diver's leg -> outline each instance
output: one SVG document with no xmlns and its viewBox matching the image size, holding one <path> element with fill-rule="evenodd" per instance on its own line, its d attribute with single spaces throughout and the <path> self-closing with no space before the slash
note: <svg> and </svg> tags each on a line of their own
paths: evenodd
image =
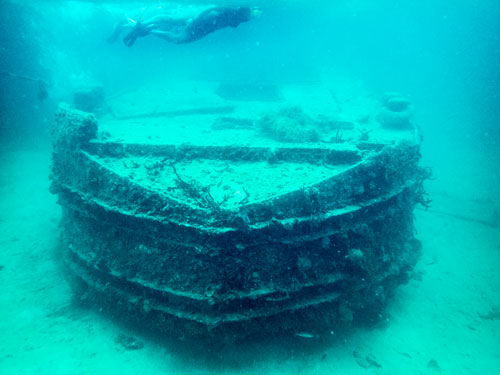
<svg viewBox="0 0 500 375">
<path fill-rule="evenodd" d="M 152 25 L 145 26 L 141 21 L 137 21 L 135 25 L 131 31 L 123 38 L 123 42 L 129 47 L 131 47 L 139 37 L 144 37 L 150 34 L 153 29 L 156 26 Z"/>
<path fill-rule="evenodd" d="M 176 33 L 168 31 L 158 30 L 152 30 L 151 33 L 152 34 L 169 42 L 176 43 L 174 44 L 179 44 L 186 43 L 187 39 L 185 33 Z"/>
</svg>

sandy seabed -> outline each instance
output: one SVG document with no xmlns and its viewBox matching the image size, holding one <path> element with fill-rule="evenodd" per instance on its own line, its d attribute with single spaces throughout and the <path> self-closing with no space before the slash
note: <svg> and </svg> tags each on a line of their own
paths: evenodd
<svg viewBox="0 0 500 375">
<path fill-rule="evenodd" d="M 304 342 L 286 343 L 278 340 L 216 350 L 208 348 L 190 348 L 144 333 L 91 309 L 86 309 L 74 303 L 71 290 L 60 263 L 57 246 L 58 242 L 60 209 L 54 196 L 49 193 L 50 148 L 3 147 L 0 155 L 0 374 L 11 374 L 295 374 L 500 374 L 500 229 L 495 225 L 494 208 L 500 193 L 496 189 L 482 192 L 470 178 L 462 184 L 451 184 L 442 166 L 438 166 L 434 179 L 427 184 L 433 203 L 431 210 L 415 210 L 417 234 L 423 245 L 423 254 L 409 283 L 400 287 L 388 308 L 390 318 L 385 326 L 372 329 L 357 329 L 349 335 L 325 344 L 303 337 Z M 126 350 L 116 339 L 121 335 L 131 335 L 144 344 L 140 350 Z"/>
</svg>

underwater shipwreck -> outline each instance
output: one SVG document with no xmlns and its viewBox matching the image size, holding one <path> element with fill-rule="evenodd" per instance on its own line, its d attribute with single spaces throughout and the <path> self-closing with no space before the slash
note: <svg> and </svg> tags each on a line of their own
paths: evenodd
<svg viewBox="0 0 500 375">
<path fill-rule="evenodd" d="M 429 173 L 419 166 L 420 134 L 411 120 L 412 104 L 395 92 L 376 99 L 355 91 L 340 92 L 317 85 L 266 86 L 189 82 L 167 87 L 146 87 L 105 102 L 101 94 L 91 90 L 80 95 L 76 107 L 96 113 L 83 112 L 68 105 L 59 106 L 53 131 L 52 193 L 56 193 L 63 212 L 61 222 L 63 257 L 81 297 L 102 308 L 117 310 L 141 324 L 177 337 L 210 337 L 236 340 L 258 335 L 310 332 L 314 335 L 327 335 L 336 330 L 360 324 L 371 324 L 385 318 L 385 306 L 396 288 L 408 280 L 420 254 L 420 242 L 414 237 L 413 210 L 416 203 L 425 203 L 422 184 Z"/>
</svg>

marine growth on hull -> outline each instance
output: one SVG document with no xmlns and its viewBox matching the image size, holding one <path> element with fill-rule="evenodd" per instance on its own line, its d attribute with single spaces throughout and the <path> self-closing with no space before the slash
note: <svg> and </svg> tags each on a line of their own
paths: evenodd
<svg viewBox="0 0 500 375">
<path fill-rule="evenodd" d="M 98 101 L 89 90 L 74 105 L 93 114 L 63 104 L 57 112 L 53 135 L 52 189 L 63 209 L 62 235 L 65 263 L 88 297 L 100 307 L 118 309 L 130 317 L 175 337 L 198 336 L 236 340 L 255 335 L 307 332 L 319 335 L 360 323 L 373 323 L 384 317 L 384 307 L 398 285 L 406 281 L 419 256 L 420 246 L 414 235 L 412 210 L 423 198 L 422 183 L 427 173 L 418 165 L 420 136 L 411 119 L 412 103 L 395 92 L 376 99 L 356 90 L 315 85 L 285 86 L 196 82 L 185 82 L 157 87 L 146 87 L 107 101 L 100 90 Z"/>
</svg>

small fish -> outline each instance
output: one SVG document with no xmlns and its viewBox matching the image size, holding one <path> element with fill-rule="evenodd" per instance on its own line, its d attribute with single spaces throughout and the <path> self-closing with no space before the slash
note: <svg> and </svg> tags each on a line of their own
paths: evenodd
<svg viewBox="0 0 500 375">
<path fill-rule="evenodd" d="M 295 336 L 308 339 L 312 339 L 317 337 L 318 336 L 308 332 L 297 332 L 299 333 L 295 333 Z"/>
<path fill-rule="evenodd" d="M 411 359 L 412 357 L 409 353 L 398 351 L 397 353 L 407 358 Z"/>
<path fill-rule="evenodd" d="M 358 352 L 354 350 L 353 355 L 353 356 L 356 362 L 359 366 L 364 368 L 367 369 L 371 367 L 382 368 L 382 366 L 376 359 L 372 354 L 362 355 Z"/>
</svg>

